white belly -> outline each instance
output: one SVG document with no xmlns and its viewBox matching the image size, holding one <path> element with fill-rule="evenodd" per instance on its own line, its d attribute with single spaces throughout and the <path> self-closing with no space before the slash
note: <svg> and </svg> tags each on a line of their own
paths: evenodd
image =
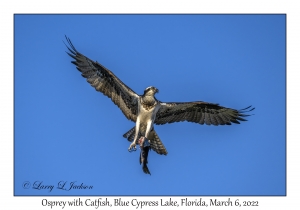
<svg viewBox="0 0 300 210">
<path fill-rule="evenodd" d="M 146 129 L 148 124 L 150 123 L 149 127 L 150 126 L 151 126 L 150 129 L 151 130 L 153 126 L 153 122 L 155 121 L 156 114 L 160 106 L 158 103 L 156 106 L 149 110 L 144 109 L 141 105 L 140 108 L 138 116 L 139 120 L 137 120 L 137 124 L 138 122 L 140 123 L 140 127 L 139 132 L 143 135 L 145 135 Z"/>
<path fill-rule="evenodd" d="M 149 121 L 152 120 L 153 116 L 153 115 L 155 108 L 148 110 L 144 110 L 146 109 L 141 108 L 139 115 L 140 119 L 140 122 L 144 122 L 144 123 Z"/>
</svg>

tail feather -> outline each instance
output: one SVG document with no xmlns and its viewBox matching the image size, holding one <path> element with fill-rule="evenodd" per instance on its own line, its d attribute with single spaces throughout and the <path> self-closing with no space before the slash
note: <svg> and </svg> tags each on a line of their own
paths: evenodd
<svg viewBox="0 0 300 210">
<path fill-rule="evenodd" d="M 167 155 L 168 152 L 167 151 L 165 147 L 159 137 L 154 129 L 150 132 L 149 138 L 150 140 L 151 149 L 152 149 L 157 153 L 161 155 L 163 155 L 161 154 Z"/>
<path fill-rule="evenodd" d="M 128 140 L 128 141 L 132 142 L 134 140 L 135 134 L 135 127 L 134 127 L 131 129 L 122 136 Z M 140 133 L 138 137 L 139 139 L 140 135 Z"/>
</svg>

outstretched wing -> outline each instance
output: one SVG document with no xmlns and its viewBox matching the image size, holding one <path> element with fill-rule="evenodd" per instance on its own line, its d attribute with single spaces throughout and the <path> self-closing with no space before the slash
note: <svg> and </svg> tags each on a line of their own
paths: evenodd
<svg viewBox="0 0 300 210">
<path fill-rule="evenodd" d="M 241 110 L 237 110 L 220 106 L 218 104 L 214 104 L 200 101 L 195 102 L 175 103 L 161 103 L 161 106 L 156 115 L 155 124 L 161 125 L 162 124 L 178 122 L 185 121 L 197 123 L 201 124 L 214 125 L 231 125 L 231 123 L 235 123 L 239 124 L 239 121 L 247 121 L 243 117 L 250 116 L 244 113 L 255 109 L 250 106 Z"/>
<path fill-rule="evenodd" d="M 129 120 L 136 121 L 138 109 L 138 95 L 126 85 L 109 70 L 97 62 L 91 60 L 77 51 L 73 45 L 68 37 L 66 37 L 69 47 L 66 45 L 70 52 L 67 52 L 67 54 L 76 60 L 71 62 L 76 65 L 78 70 L 81 72 L 83 77 L 88 79 L 87 80 L 96 90 L 101 92 L 108 97 L 120 108 L 123 113 Z"/>
</svg>

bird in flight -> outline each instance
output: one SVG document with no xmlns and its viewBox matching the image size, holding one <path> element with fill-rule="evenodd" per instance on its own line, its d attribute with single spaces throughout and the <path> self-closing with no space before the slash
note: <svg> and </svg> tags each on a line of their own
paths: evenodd
<svg viewBox="0 0 300 210">
<path fill-rule="evenodd" d="M 160 91 L 155 87 L 151 86 L 146 88 L 143 94 L 139 95 L 126 85 L 116 76 L 112 72 L 96 61 L 93 61 L 76 50 L 70 39 L 66 35 L 66 39 L 69 46 L 66 45 L 69 51 L 66 53 L 74 59 L 72 62 L 91 86 L 111 99 L 121 110 L 127 119 L 135 122 L 135 126 L 122 136 L 131 142 L 128 151 L 136 151 L 136 146 L 139 145 L 141 150 L 140 159 L 144 173 L 151 174 L 147 166 L 148 160 L 148 153 L 150 149 L 161 155 L 167 155 L 167 151 L 161 140 L 154 129 L 154 124 L 159 125 L 170 123 L 187 121 L 200 124 L 213 125 L 231 125 L 231 123 L 241 124 L 239 121 L 246 121 L 245 117 L 250 115 L 245 112 L 249 112 L 255 109 L 250 106 L 246 108 L 239 110 L 224 107 L 217 104 L 200 101 L 188 102 L 161 102 L 154 97 Z"/>
</svg>

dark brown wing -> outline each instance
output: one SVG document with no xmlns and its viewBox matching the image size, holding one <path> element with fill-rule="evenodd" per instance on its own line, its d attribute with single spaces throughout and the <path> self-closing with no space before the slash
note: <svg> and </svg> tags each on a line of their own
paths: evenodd
<svg viewBox="0 0 300 210">
<path fill-rule="evenodd" d="M 65 37 L 70 47 L 66 47 L 71 51 L 66 53 L 76 60 L 71 62 L 76 65 L 78 70 L 81 72 L 83 77 L 88 79 L 87 80 L 96 90 L 101 92 L 108 97 L 121 109 L 123 113 L 129 120 L 136 121 L 138 109 L 138 100 L 139 96 L 132 90 L 127 86 L 109 70 L 97 62 L 95 62 L 86 57 L 77 51 L 73 45 L 68 37 Z"/>
<path fill-rule="evenodd" d="M 251 108 L 251 106 L 241 110 L 237 110 L 220 106 L 218 104 L 214 104 L 200 101 L 195 102 L 175 103 L 161 103 L 161 106 L 156 116 L 155 123 L 159 125 L 163 124 L 170 123 L 185 121 L 197 123 L 201 124 L 214 125 L 231 125 L 231 123 L 235 123 L 239 124 L 239 121 L 247 121 L 242 117 L 246 117 L 250 115 L 248 115 L 243 113 L 251 111 L 255 108 Z"/>
</svg>

